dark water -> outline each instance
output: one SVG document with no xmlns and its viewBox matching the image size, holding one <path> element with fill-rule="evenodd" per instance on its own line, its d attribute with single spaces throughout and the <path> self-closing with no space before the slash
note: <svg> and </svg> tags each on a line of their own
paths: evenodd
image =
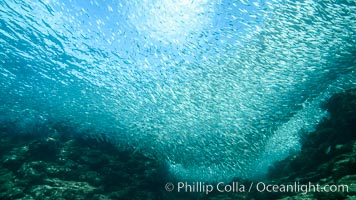
<svg viewBox="0 0 356 200">
<path fill-rule="evenodd" d="M 354 1 L 265 1 L 259 0 L 253 1 L 202 0 L 192 1 L 146 0 L 138 2 L 124 1 L 26 1 L 0 0 L 0 119 L 2 123 L 13 122 L 13 132 L 24 134 L 32 132 L 41 133 L 41 125 L 66 122 L 72 125 L 71 132 L 82 133 L 99 140 L 103 137 L 120 147 L 134 150 L 158 159 L 167 166 L 169 173 L 178 178 L 209 181 L 228 180 L 234 177 L 250 178 L 263 174 L 272 163 L 285 157 L 291 152 L 300 151 L 300 133 L 312 130 L 319 121 L 328 114 L 319 106 L 333 94 L 356 86 L 356 46 L 356 5 Z"/>
</svg>

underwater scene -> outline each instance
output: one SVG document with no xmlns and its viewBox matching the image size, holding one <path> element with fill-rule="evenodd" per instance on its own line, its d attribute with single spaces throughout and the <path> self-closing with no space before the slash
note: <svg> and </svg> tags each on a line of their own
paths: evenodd
<svg viewBox="0 0 356 200">
<path fill-rule="evenodd" d="M 348 0 L 99 0 L 0 0 L 0 200 L 45 200 L 114 200 L 118 199 L 137 200 L 195 199 L 212 200 L 253 199 L 257 200 L 340 199 L 356 200 L 356 0 Z"/>
</svg>

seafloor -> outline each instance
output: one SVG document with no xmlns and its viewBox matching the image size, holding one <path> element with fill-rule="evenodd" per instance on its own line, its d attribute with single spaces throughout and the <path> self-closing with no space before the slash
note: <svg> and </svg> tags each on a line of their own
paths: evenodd
<svg viewBox="0 0 356 200">
<path fill-rule="evenodd" d="M 318 125 L 315 132 L 302 134 L 302 151 L 298 154 L 292 155 L 286 159 L 275 164 L 269 171 L 268 175 L 261 181 L 277 184 L 291 184 L 296 181 L 302 184 L 309 182 L 322 185 L 333 185 L 344 184 L 348 185 L 348 192 L 337 192 L 281 193 L 257 192 L 223 193 L 213 192 L 208 195 L 203 193 L 185 194 L 175 192 L 170 193 L 164 190 L 165 181 L 169 180 L 165 172 L 165 166 L 153 158 L 147 157 L 130 149 L 122 150 L 109 142 L 91 139 L 81 134 L 71 133 L 71 127 L 64 123 L 51 123 L 45 129 L 41 127 L 41 133 L 18 133 L 17 128 L 12 126 L 12 122 L 8 122 L 0 126 L 0 199 L 21 199 L 25 200 L 38 199 L 84 199 L 88 200 L 121 199 L 356 199 L 356 89 L 334 95 L 324 106 L 329 110 L 331 116 Z M 236 180 L 242 183 L 247 183 L 253 180 Z"/>
</svg>

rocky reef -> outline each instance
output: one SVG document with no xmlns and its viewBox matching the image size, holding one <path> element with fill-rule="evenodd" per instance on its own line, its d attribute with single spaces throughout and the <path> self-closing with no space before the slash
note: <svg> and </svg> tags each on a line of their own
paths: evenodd
<svg viewBox="0 0 356 200">
<path fill-rule="evenodd" d="M 253 190 L 249 192 L 225 193 L 213 192 L 207 195 L 203 193 L 185 194 L 174 192 L 167 192 L 164 187 L 167 179 L 165 175 L 165 166 L 154 158 L 148 157 L 131 149 L 121 149 L 114 145 L 108 140 L 96 140 L 83 134 L 72 133 L 69 127 L 57 123 L 49 125 L 39 133 L 18 134 L 12 127 L 11 123 L 0 125 L 0 199 L 21 199 L 25 200 L 38 199 L 85 199 L 94 200 L 117 199 L 257 199 L 356 199 L 356 88 L 333 96 L 325 105 L 331 115 L 320 123 L 314 132 L 301 135 L 302 151 L 276 163 L 271 167 L 267 176 L 262 180 L 257 180 L 267 184 L 284 185 L 296 183 L 300 184 L 339 185 L 343 184 L 348 186 L 348 192 L 260 192 Z M 253 180 L 235 180 L 244 185 L 249 185 Z"/>
<path fill-rule="evenodd" d="M 301 138 L 302 147 L 301 152 L 291 155 L 287 158 L 274 164 L 270 169 L 266 177 L 262 180 L 239 180 L 240 184 L 249 185 L 253 182 L 262 182 L 269 185 L 285 186 L 288 185 L 318 185 L 322 188 L 332 186 L 334 187 L 334 191 L 311 190 L 307 192 L 300 191 L 298 192 L 269 192 L 265 191 L 263 192 L 257 191 L 255 187 L 251 192 L 223 194 L 213 193 L 207 199 L 247 199 L 264 200 L 269 199 L 292 200 L 317 200 L 322 199 L 328 200 L 345 199 L 349 200 L 356 199 L 356 89 L 352 89 L 344 92 L 333 95 L 323 106 L 328 110 L 330 115 L 321 122 L 316 128 L 314 132 L 308 133 L 302 133 Z M 347 192 L 345 188 L 335 188 L 334 186 L 343 186 L 347 185 Z"/>
<path fill-rule="evenodd" d="M 159 190 L 163 186 L 160 182 L 158 170 L 161 168 L 158 162 L 139 153 L 128 150 L 118 150 L 115 146 L 108 142 L 95 140 L 66 132 L 51 131 L 44 135 L 23 135 L 9 134 L 2 129 L 1 136 L 0 157 L 1 161 L 0 166 L 0 199 L 22 199 L 26 200 L 37 199 L 96 199 L 100 200 L 109 199 L 160 199 L 163 193 Z"/>
<path fill-rule="evenodd" d="M 300 153 L 296 155 L 292 155 L 286 159 L 275 164 L 270 170 L 268 176 L 268 180 L 278 183 L 291 183 L 297 181 L 301 183 L 311 183 L 323 185 L 348 185 L 348 192 L 315 192 L 302 195 L 298 194 L 288 198 L 297 199 L 301 199 L 305 198 L 312 199 L 356 199 L 356 89 L 352 89 L 335 95 L 323 105 L 329 112 L 330 116 L 322 121 L 316 128 L 314 132 L 310 133 L 306 133 L 301 136 L 302 149 Z M 275 196 L 283 197 L 287 195 L 281 193 Z"/>
</svg>

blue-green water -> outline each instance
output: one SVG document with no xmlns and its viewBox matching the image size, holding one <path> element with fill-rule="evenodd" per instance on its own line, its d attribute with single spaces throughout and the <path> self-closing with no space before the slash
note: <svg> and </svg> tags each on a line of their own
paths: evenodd
<svg viewBox="0 0 356 200">
<path fill-rule="evenodd" d="M 186 0 L 103 1 L 55 0 L 31 1 L 0 0 L 0 122 L 15 121 L 18 132 L 26 133 L 49 121 L 67 121 L 78 125 L 74 131 L 87 132 L 99 140 L 102 133 L 119 146 L 128 146 L 166 162 L 170 172 L 178 178 L 209 181 L 230 179 L 234 177 L 250 178 L 264 173 L 271 163 L 299 150 L 299 133 L 311 130 L 327 113 L 320 108 L 320 104 L 333 94 L 356 86 L 356 11 L 356 2 L 351 0 L 337 1 L 292 1 L 272 0 L 268 1 Z"/>
</svg>

